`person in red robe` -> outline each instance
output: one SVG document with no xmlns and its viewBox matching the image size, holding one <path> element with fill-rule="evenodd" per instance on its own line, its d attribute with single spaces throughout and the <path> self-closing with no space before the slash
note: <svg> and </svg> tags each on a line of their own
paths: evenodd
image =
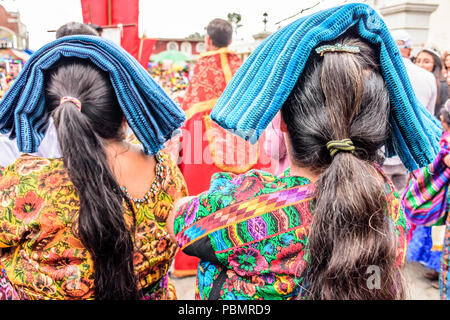
<svg viewBox="0 0 450 320">
<path fill-rule="evenodd" d="M 206 51 L 201 54 L 194 68 L 192 77 L 182 103 L 182 107 L 186 114 L 186 122 L 182 132 L 180 158 L 181 162 L 179 166 L 187 183 L 189 195 L 195 195 L 208 190 L 213 173 L 224 172 L 242 173 L 254 168 L 260 169 L 271 160 L 265 155 L 264 150 L 260 145 L 264 139 L 254 145 L 231 133 L 226 131 L 213 122 L 210 118 L 211 111 L 229 82 L 243 62 L 238 55 L 227 48 L 232 39 L 232 26 L 228 21 L 221 19 L 214 19 L 206 26 L 207 34 L 205 38 Z M 198 258 L 189 256 L 179 250 L 175 257 L 173 275 L 177 277 L 193 276 L 197 273 Z"/>
</svg>

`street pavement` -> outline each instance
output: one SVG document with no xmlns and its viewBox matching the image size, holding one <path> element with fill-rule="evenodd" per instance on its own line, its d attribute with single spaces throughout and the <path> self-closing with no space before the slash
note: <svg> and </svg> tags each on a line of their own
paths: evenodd
<svg viewBox="0 0 450 320">
<path fill-rule="evenodd" d="M 415 263 L 407 263 L 404 272 L 407 300 L 439 300 L 439 290 L 431 286 L 431 282 L 422 276 L 426 270 L 421 264 Z M 195 277 L 176 278 L 172 276 L 171 278 L 174 283 L 179 300 L 194 300 Z"/>
</svg>

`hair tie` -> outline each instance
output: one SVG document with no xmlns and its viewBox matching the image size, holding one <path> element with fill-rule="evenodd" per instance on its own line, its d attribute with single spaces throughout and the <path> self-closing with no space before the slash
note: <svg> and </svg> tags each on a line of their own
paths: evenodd
<svg viewBox="0 0 450 320">
<path fill-rule="evenodd" d="M 59 106 L 60 105 L 66 102 L 71 102 L 76 105 L 77 109 L 81 112 L 81 102 L 76 98 L 69 96 L 65 96 L 61 98 L 60 102 Z"/>
<path fill-rule="evenodd" d="M 341 151 L 354 153 L 355 148 L 352 141 L 350 139 L 346 138 L 347 139 L 338 140 L 334 140 L 327 143 L 326 146 L 330 153 L 331 157 L 333 157 L 336 153 Z"/>
<path fill-rule="evenodd" d="M 357 46 L 351 46 L 343 45 L 338 43 L 334 45 L 324 45 L 319 47 L 315 49 L 316 53 L 320 54 L 322 57 L 324 53 L 329 52 L 342 52 L 355 53 L 359 53 L 361 49 Z"/>
</svg>

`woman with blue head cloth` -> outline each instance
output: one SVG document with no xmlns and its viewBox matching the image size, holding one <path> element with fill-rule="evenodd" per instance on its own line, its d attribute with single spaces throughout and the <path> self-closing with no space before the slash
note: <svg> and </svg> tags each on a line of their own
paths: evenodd
<svg viewBox="0 0 450 320">
<path fill-rule="evenodd" d="M 187 194 L 184 180 L 175 163 L 168 154 L 159 151 L 172 132 L 184 122 L 184 114 L 127 52 L 107 40 L 89 36 L 72 36 L 59 39 L 45 46 L 35 53 L 19 78 L 0 105 L 0 117 L 1 129 L 13 138 L 21 154 L 13 163 L 1 168 L 0 183 L 0 298 L 39 299 L 176 299 L 175 289 L 168 277 L 168 270 L 175 254 L 176 245 L 169 237 L 165 226 L 168 213 L 174 201 Z M 53 118 L 61 157 L 32 156 L 39 146 L 49 118 Z M 134 131 L 144 148 L 125 142 L 127 124 Z"/>
<path fill-rule="evenodd" d="M 277 112 L 281 109 L 281 128 L 285 136 L 290 166 L 280 178 L 255 169 L 239 176 L 221 172 L 212 177 L 210 188 L 197 196 L 180 200 L 169 220 L 169 229 L 183 251 L 200 258 L 196 291 L 196 299 L 402 299 L 406 297 L 401 270 L 405 257 L 407 222 L 395 188 L 379 167 L 383 157 L 379 150 L 385 144 L 390 155 L 398 153 L 409 170 L 431 161 L 437 146 L 440 127 L 414 96 L 397 48 L 385 25 L 371 7 L 361 4 L 350 4 L 316 13 L 294 22 L 269 37 L 249 57 L 236 74 L 213 109 L 211 118 L 223 126 L 254 142 Z"/>
</svg>

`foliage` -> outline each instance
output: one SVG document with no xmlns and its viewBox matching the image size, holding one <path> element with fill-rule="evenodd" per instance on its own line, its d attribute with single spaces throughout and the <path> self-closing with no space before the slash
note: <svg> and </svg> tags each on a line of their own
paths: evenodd
<svg viewBox="0 0 450 320">
<path fill-rule="evenodd" d="M 194 32 L 196 33 L 190 34 L 190 35 L 186 37 L 186 39 L 193 40 L 204 40 L 205 36 L 206 35 L 202 35 L 198 32 Z"/>
<path fill-rule="evenodd" d="M 241 22 L 242 18 L 241 14 L 233 12 L 234 13 L 228 13 L 227 16 L 228 21 L 232 24 L 235 34 L 237 34 L 237 29 L 243 26 L 243 25 L 239 23 Z"/>
</svg>

